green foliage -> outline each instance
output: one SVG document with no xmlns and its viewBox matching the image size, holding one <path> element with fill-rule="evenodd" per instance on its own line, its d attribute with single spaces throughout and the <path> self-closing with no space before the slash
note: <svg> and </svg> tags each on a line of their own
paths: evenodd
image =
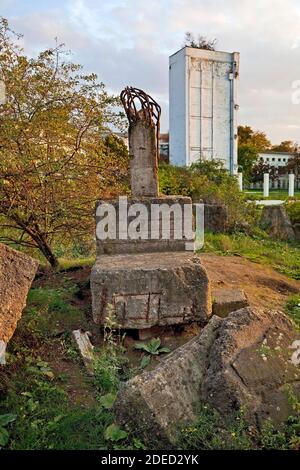
<svg viewBox="0 0 300 470">
<path fill-rule="evenodd" d="M 153 338 L 147 343 L 136 343 L 134 347 L 137 349 L 142 350 L 150 354 L 151 355 L 158 355 L 164 353 L 168 353 L 172 350 L 166 347 L 161 348 L 161 342 L 160 338 Z"/>
<path fill-rule="evenodd" d="M 161 342 L 160 338 L 153 338 L 147 343 L 137 343 L 134 345 L 135 349 L 141 350 L 146 352 L 148 355 L 142 357 L 140 365 L 140 369 L 143 369 L 149 365 L 151 361 L 151 356 L 158 355 L 171 352 L 171 349 L 167 347 L 159 347 L 161 346 Z"/>
<path fill-rule="evenodd" d="M 95 381 L 96 385 L 100 392 L 106 394 L 110 392 L 117 392 L 120 380 L 120 376 L 121 367 L 119 358 L 116 353 L 111 353 L 111 350 L 105 347 L 104 347 L 97 356 L 95 360 L 94 368 L 95 374 Z"/>
<path fill-rule="evenodd" d="M 244 180 L 248 182 L 251 181 L 251 175 L 253 168 L 256 163 L 258 159 L 259 155 L 258 151 L 252 146 L 248 143 L 243 143 L 245 144 L 240 144 L 238 148 L 238 164 L 240 169 L 243 173 L 243 176 Z"/>
<path fill-rule="evenodd" d="M 65 449 L 98 449 L 107 447 L 107 442 L 104 436 L 105 430 L 114 421 L 111 411 L 102 406 L 93 406 L 87 409 L 70 402 L 67 392 L 58 384 L 59 380 L 55 376 L 48 363 L 40 358 L 30 357 L 30 349 L 21 348 L 13 356 L 9 356 L 9 361 L 7 367 L 11 367 L 16 372 L 10 378 L 6 397 L 0 403 L 0 429 L 2 425 L 1 416 L 10 416 L 9 437 L 4 432 L 5 443 L 4 447 L 14 450 Z M 3 423 L 7 429 L 6 418 Z M 16 418 L 13 423 L 14 414 Z"/>
<path fill-rule="evenodd" d="M 259 153 L 271 147 L 271 143 L 266 137 L 265 133 L 259 131 L 255 131 L 249 126 L 238 126 L 238 164 L 243 174 L 245 181 L 250 181 L 253 169 L 258 160 Z"/>
<path fill-rule="evenodd" d="M 221 255 L 239 255 L 243 256 L 249 260 L 272 266 L 276 270 L 294 279 L 300 279 L 300 249 L 299 244 L 295 244 L 282 241 L 276 241 L 272 240 L 261 230 L 256 230 L 254 235 L 251 237 L 241 233 L 236 233 L 231 235 L 225 234 L 220 234 L 206 233 L 205 240 L 204 251 L 211 252 Z"/>
<path fill-rule="evenodd" d="M 292 223 L 293 224 L 300 223 L 300 201 L 288 201 L 285 205 L 286 210 L 289 217 Z"/>
<path fill-rule="evenodd" d="M 119 98 L 108 94 L 96 74 L 86 74 L 81 66 L 70 61 L 71 54 L 60 44 L 36 54 L 34 58 L 26 56 L 19 43 L 20 36 L 11 30 L 7 20 L 0 17 L 0 74 L 5 83 L 7 100 L 1 107 L 0 145 L 0 211 L 1 239 L 7 243 L 13 243 L 41 253 L 53 267 L 57 267 L 57 258 L 53 249 L 60 244 L 74 244 L 76 248 L 85 252 L 94 231 L 93 215 L 95 202 L 99 197 L 112 196 L 128 189 L 128 152 L 117 139 L 111 136 L 111 128 L 120 128 L 124 123 L 118 108 Z"/>
<path fill-rule="evenodd" d="M 229 229 L 234 229 L 239 226 L 245 226 L 245 223 L 253 224 L 256 217 L 255 209 L 252 204 L 248 204 L 244 195 L 239 189 L 237 179 L 226 171 L 223 167 L 222 163 L 218 161 L 204 161 L 193 164 L 189 167 L 177 167 L 170 165 L 161 165 L 159 168 L 159 175 L 160 189 L 163 194 L 170 195 L 174 195 L 178 194 L 191 197 L 194 203 L 202 200 L 207 203 L 214 203 L 223 204 L 228 207 L 229 225 Z"/>
<path fill-rule="evenodd" d="M 118 389 L 121 378 L 126 378 L 126 374 L 128 373 L 128 361 L 124 354 L 123 339 L 120 335 L 119 325 L 118 325 L 113 307 L 109 304 L 108 309 L 108 314 L 106 318 L 106 322 L 104 328 L 104 343 L 96 357 L 94 365 L 95 377 L 95 382 L 97 387 L 102 394 L 112 393 L 116 393 Z"/>
<path fill-rule="evenodd" d="M 143 369 L 147 367 L 151 362 L 151 355 L 144 355 L 141 360 L 140 365 L 140 369 Z"/>
<path fill-rule="evenodd" d="M 28 306 L 25 312 L 23 322 L 23 324 L 25 320 L 27 328 L 36 333 L 46 337 L 57 334 L 62 331 L 74 329 L 79 321 L 83 320 L 80 310 L 72 304 L 72 299 L 77 291 L 77 287 L 71 284 L 66 281 L 63 287 L 57 288 L 40 287 L 31 289 L 28 296 Z"/>
<path fill-rule="evenodd" d="M 6 445 L 8 443 L 9 439 L 9 433 L 7 429 L 6 428 L 9 424 L 15 421 L 17 417 L 17 415 L 10 413 L 6 414 L 0 415 L 0 449 Z"/>
<path fill-rule="evenodd" d="M 296 295 L 289 297 L 287 304 L 286 302 L 285 310 L 291 317 L 293 320 L 296 326 L 300 329 L 300 295 Z"/>
<path fill-rule="evenodd" d="M 105 430 L 105 431 L 104 435 L 105 439 L 113 442 L 117 442 L 126 438 L 128 435 L 126 431 L 120 429 L 120 428 L 117 424 L 113 423 Z"/>
<path fill-rule="evenodd" d="M 300 450 L 300 402 L 289 386 L 287 389 L 288 399 L 293 411 L 293 415 L 289 416 L 286 422 L 283 423 L 279 426 L 275 427 L 270 419 L 265 421 L 260 434 L 259 444 L 260 448 L 265 449 L 288 450 Z"/>
<path fill-rule="evenodd" d="M 199 409 L 196 421 L 190 426 L 181 430 L 181 434 L 179 440 L 180 449 L 189 450 L 203 450 L 224 449 L 229 450 L 250 449 L 252 445 L 249 435 L 249 430 L 245 422 L 242 410 L 237 414 L 229 419 L 225 422 L 217 412 L 202 404 Z"/>
<path fill-rule="evenodd" d="M 106 409 L 112 409 L 113 406 L 116 398 L 116 394 L 112 393 L 108 393 L 108 394 L 101 396 L 99 401 L 101 405 L 102 406 Z"/>
</svg>

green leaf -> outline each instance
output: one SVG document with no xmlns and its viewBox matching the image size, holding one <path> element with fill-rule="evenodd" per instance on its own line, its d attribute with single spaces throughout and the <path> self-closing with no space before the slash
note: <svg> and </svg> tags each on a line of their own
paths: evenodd
<svg viewBox="0 0 300 470">
<path fill-rule="evenodd" d="M 0 427 L 0 448 L 6 445 L 9 439 L 9 435 L 8 431 L 4 428 Z"/>
<path fill-rule="evenodd" d="M 143 369 L 149 365 L 151 361 L 151 356 L 149 355 L 147 355 L 142 357 L 140 365 L 140 369 Z"/>
<path fill-rule="evenodd" d="M 158 352 L 161 353 L 170 353 L 172 350 L 171 349 L 167 347 L 162 347 L 164 348 L 160 348 Z"/>
<path fill-rule="evenodd" d="M 104 434 L 105 439 L 110 441 L 115 442 L 125 439 L 127 436 L 128 435 L 126 431 L 120 429 L 118 425 L 114 423 L 107 427 Z"/>
<path fill-rule="evenodd" d="M 112 408 L 114 404 L 116 398 L 116 394 L 110 393 L 108 393 L 108 394 L 101 396 L 100 401 L 101 406 L 106 409 L 108 410 Z"/>
<path fill-rule="evenodd" d="M 3 414 L 5 415 L 0 415 L 0 427 L 3 427 L 10 423 L 15 421 L 17 417 L 17 415 L 13 414 Z"/>
<path fill-rule="evenodd" d="M 146 350 L 147 346 L 145 343 L 135 343 L 134 346 L 135 349 L 142 350 Z"/>
<path fill-rule="evenodd" d="M 161 344 L 161 342 L 160 338 L 154 338 L 153 340 L 152 338 L 148 344 L 148 347 L 151 349 L 152 353 L 155 353 L 159 348 Z"/>
</svg>

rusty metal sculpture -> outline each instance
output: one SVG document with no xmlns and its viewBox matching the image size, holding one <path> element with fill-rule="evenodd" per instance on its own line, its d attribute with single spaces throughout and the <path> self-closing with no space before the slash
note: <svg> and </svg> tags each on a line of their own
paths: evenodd
<svg viewBox="0 0 300 470">
<path fill-rule="evenodd" d="M 120 98 L 126 113 L 128 120 L 130 124 L 135 122 L 141 119 L 148 121 L 150 123 L 155 125 L 156 130 L 157 152 L 157 157 L 159 154 L 159 144 L 160 124 L 161 108 L 159 104 L 150 96 L 140 89 L 132 87 L 127 87 L 120 93 Z"/>
</svg>

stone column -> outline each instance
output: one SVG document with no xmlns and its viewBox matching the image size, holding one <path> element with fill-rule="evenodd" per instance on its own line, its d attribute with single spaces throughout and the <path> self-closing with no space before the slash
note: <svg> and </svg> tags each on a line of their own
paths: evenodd
<svg viewBox="0 0 300 470">
<path fill-rule="evenodd" d="M 263 196 L 265 197 L 269 197 L 269 173 L 264 173 L 264 177 L 263 190 Z"/>
<path fill-rule="evenodd" d="M 294 197 L 294 191 L 295 179 L 295 175 L 292 173 L 290 173 L 289 176 L 289 184 L 288 193 L 289 197 Z"/>
<path fill-rule="evenodd" d="M 243 189 L 243 174 L 244 173 L 240 172 L 238 174 L 238 181 L 239 187 L 242 192 Z"/>
<path fill-rule="evenodd" d="M 148 120 L 139 119 L 129 125 L 129 151 L 131 160 L 130 164 L 131 170 L 131 188 L 133 196 L 158 196 L 157 154 L 156 128 L 154 124 Z"/>
</svg>

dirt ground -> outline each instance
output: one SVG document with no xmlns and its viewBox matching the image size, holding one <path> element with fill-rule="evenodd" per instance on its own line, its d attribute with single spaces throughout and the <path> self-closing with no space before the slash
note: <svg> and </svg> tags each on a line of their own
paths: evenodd
<svg viewBox="0 0 300 470">
<path fill-rule="evenodd" d="M 287 301 L 288 297 L 299 292 L 300 292 L 300 282 L 289 278 L 279 273 L 268 267 L 250 261 L 238 256 L 219 256 L 211 254 L 203 254 L 199 256 L 207 272 L 213 288 L 239 288 L 244 290 L 250 302 L 250 305 L 254 307 L 261 307 L 271 309 L 282 309 Z"/>
</svg>

